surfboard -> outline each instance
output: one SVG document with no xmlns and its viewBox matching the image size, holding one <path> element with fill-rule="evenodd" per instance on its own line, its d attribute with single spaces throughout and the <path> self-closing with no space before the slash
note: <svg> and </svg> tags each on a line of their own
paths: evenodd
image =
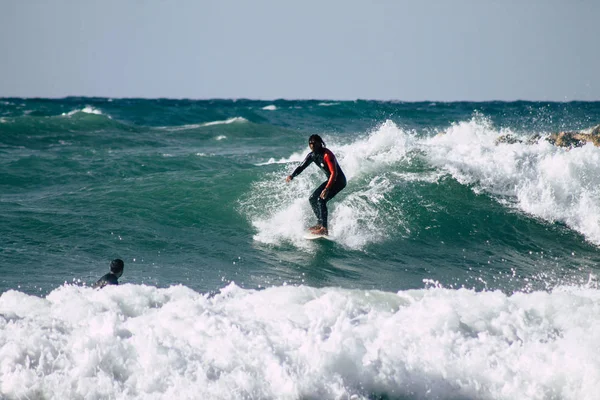
<svg viewBox="0 0 600 400">
<path fill-rule="evenodd" d="M 308 232 L 307 231 L 304 235 L 304 238 L 308 240 L 320 240 L 318 239 L 333 241 L 332 237 L 328 235 L 323 235 L 315 234 Z"/>
</svg>

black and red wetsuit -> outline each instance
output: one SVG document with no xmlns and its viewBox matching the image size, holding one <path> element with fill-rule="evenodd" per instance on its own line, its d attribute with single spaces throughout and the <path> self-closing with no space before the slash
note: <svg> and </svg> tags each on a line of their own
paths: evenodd
<svg viewBox="0 0 600 400">
<path fill-rule="evenodd" d="M 341 168 L 337 162 L 335 155 L 328 148 L 322 148 L 322 151 L 318 153 L 314 151 L 308 154 L 304 160 L 294 171 L 290 176 L 293 178 L 300 174 L 305 168 L 313 162 L 319 166 L 324 171 L 328 178 L 328 180 L 322 183 L 309 197 L 309 201 L 320 225 L 327 228 L 327 223 L 328 213 L 326 203 L 330 200 L 346 186 L 346 178 Z M 326 187 L 329 193 L 325 199 L 321 199 L 320 195 Z"/>
</svg>

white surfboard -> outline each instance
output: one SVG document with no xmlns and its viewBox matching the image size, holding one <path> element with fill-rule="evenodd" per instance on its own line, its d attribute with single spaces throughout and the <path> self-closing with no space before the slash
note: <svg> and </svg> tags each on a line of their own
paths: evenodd
<svg viewBox="0 0 600 400">
<path fill-rule="evenodd" d="M 316 240 L 321 239 L 326 240 L 333 241 L 333 238 L 331 236 L 327 235 L 315 234 L 308 232 L 307 231 L 304 235 L 304 238 L 308 240 Z"/>
</svg>

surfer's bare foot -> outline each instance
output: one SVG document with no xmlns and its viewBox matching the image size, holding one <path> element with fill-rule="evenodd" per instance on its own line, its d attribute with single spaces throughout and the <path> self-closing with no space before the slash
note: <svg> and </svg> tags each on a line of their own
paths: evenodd
<svg viewBox="0 0 600 400">
<path fill-rule="evenodd" d="M 319 224 L 316 225 L 309 228 L 309 231 L 314 234 L 315 232 L 320 230 L 323 229 L 323 226 Z"/>
<path fill-rule="evenodd" d="M 327 228 L 321 226 L 321 227 L 318 228 L 312 231 L 313 234 L 320 235 L 328 235 L 328 232 Z"/>
</svg>

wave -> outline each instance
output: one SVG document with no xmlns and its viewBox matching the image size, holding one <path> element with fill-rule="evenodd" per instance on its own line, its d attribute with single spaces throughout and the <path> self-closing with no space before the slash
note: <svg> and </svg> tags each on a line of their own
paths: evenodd
<svg viewBox="0 0 600 400">
<path fill-rule="evenodd" d="M 388 120 L 367 134 L 348 143 L 340 143 L 338 138 L 326 139 L 348 178 L 348 187 L 330 203 L 332 234 L 343 245 L 358 249 L 410 231 L 405 217 L 406 207 L 402 200 L 407 183 L 418 181 L 440 186 L 443 177 L 449 177 L 476 194 L 485 193 L 502 206 L 549 223 L 558 222 L 583 235 L 590 243 L 600 245 L 600 149 L 590 144 L 579 148 L 567 149 L 554 146 L 544 140 L 533 143 L 497 143 L 500 135 L 520 135 L 509 129 L 496 129 L 490 120 L 476 113 L 471 120 L 456 123 L 434 135 L 423 135 L 400 127 Z M 326 178 L 317 168 L 309 168 L 287 186 L 281 180 L 295 168 L 286 164 L 300 162 L 309 150 L 303 150 L 279 159 L 272 158 L 258 166 L 282 164 L 286 170 L 268 174 L 259 182 L 255 183 L 251 193 L 242 202 L 242 214 L 248 215 L 257 232 L 255 240 L 271 244 L 289 242 L 303 247 L 301 238 L 304 227 L 311 223 L 313 216 L 305 198 Z M 264 198 L 273 198 L 264 205 Z"/>
<path fill-rule="evenodd" d="M 67 113 L 64 113 L 61 115 L 66 116 L 70 116 L 68 117 L 75 115 L 79 113 L 91 114 L 98 115 L 104 115 L 101 110 L 98 109 L 91 106 L 86 106 L 82 109 L 79 109 L 73 110 Z M 107 116 L 108 118 L 112 118 L 108 115 Z"/>
<path fill-rule="evenodd" d="M 211 121 L 211 122 L 193 124 L 189 124 L 178 126 L 164 126 L 153 128 L 160 130 L 166 130 L 174 132 L 179 131 L 191 130 L 209 126 L 226 125 L 230 124 L 245 123 L 250 121 L 242 117 L 234 117 L 226 120 Z"/>
<path fill-rule="evenodd" d="M 126 124 L 119 122 L 114 122 L 111 116 L 94 107 L 88 106 L 83 108 L 60 114 L 56 114 L 47 111 L 33 110 L 24 110 L 21 115 L 1 118 L 0 122 L 5 123 L 19 127 L 23 127 L 33 129 L 37 127 L 43 126 L 45 130 L 54 126 L 77 126 L 83 129 L 84 125 L 80 125 L 83 123 L 101 124 L 102 121 L 110 123 L 111 126 L 126 126 Z"/>
<path fill-rule="evenodd" d="M 348 187 L 329 205 L 331 226 L 330 234 L 338 243 L 353 249 L 363 249 L 367 244 L 380 242 L 389 237 L 392 231 L 407 230 L 402 211 L 389 200 L 388 194 L 396 189 L 398 177 L 389 174 L 395 169 L 389 167 L 407 160 L 408 144 L 414 140 L 413 136 L 401 130 L 389 120 L 367 136 L 348 144 L 339 144 L 331 140 L 327 141 L 335 154 L 349 181 Z M 249 217 L 257 232 L 255 240 L 270 244 L 289 242 L 300 248 L 311 249 L 312 244 L 308 243 L 302 238 L 306 226 L 311 224 L 313 216 L 306 198 L 325 178 L 318 168 L 309 168 L 287 185 L 282 179 L 294 169 L 288 166 L 288 171 L 268 174 L 265 179 L 255 183 L 251 192 L 241 203 L 241 213 Z M 264 165 L 275 164 L 284 164 L 301 161 L 306 154 L 307 150 L 293 153 L 290 157 L 278 160 L 270 160 Z"/>
<path fill-rule="evenodd" d="M 482 292 L 433 288 L 397 292 L 282 286 L 258 290 L 243 290 L 232 283 L 213 296 L 201 294 L 183 286 L 160 289 L 151 286 L 125 284 L 98 290 L 66 284 L 42 298 L 10 290 L 0 296 L 0 352 L 3 362 L 1 395 L 8 398 L 54 398 L 97 397 L 131 399 L 151 398 L 274 399 L 284 398 L 365 399 L 374 397 L 416 399 L 429 398 L 462 399 L 534 399 L 558 396 L 563 399 L 595 398 L 600 382 L 600 355 L 596 341 L 600 327 L 600 291 L 591 287 L 562 287 L 550 292 L 517 293 L 508 296 L 498 291 Z"/>
<path fill-rule="evenodd" d="M 248 120 L 242 117 L 235 117 L 222 121 L 218 121 L 208 122 L 200 125 L 203 126 L 209 126 L 226 124 L 239 123 L 243 123 L 248 122 Z"/>
<path fill-rule="evenodd" d="M 302 161 L 305 154 L 301 153 L 302 152 L 298 152 L 296 153 L 295 153 L 291 156 L 287 158 L 281 158 L 277 160 L 275 158 L 271 158 L 265 162 L 258 163 L 254 164 L 257 166 L 261 166 L 277 164 L 288 164 L 294 162 L 298 162 Z"/>
<path fill-rule="evenodd" d="M 477 114 L 472 120 L 455 124 L 443 133 L 424 142 L 428 162 L 446 172 L 462 184 L 471 186 L 474 191 L 488 193 L 496 196 L 501 201 L 537 218 L 552 223 L 557 221 L 584 235 L 587 240 L 597 245 L 600 244 L 600 161 L 600 149 L 588 144 L 580 148 L 568 149 L 554 146 L 543 140 L 533 144 L 517 143 L 511 144 L 495 142 L 498 136 L 504 134 L 519 134 L 508 130 L 496 130 L 489 120 Z"/>
<path fill-rule="evenodd" d="M 133 132 L 140 131 L 137 127 L 117 120 L 113 120 L 111 116 L 103 113 L 99 110 L 86 112 L 81 109 L 67 114 L 37 115 L 28 114 L 7 118 L 2 126 L 2 139 L 5 144 L 14 145 L 24 145 L 29 148 L 41 148 L 58 144 L 73 143 L 81 134 L 85 137 L 87 132 Z M 93 140 L 92 135 L 88 135 L 87 139 Z M 23 136 L 23 132 L 28 133 Z"/>
</svg>

